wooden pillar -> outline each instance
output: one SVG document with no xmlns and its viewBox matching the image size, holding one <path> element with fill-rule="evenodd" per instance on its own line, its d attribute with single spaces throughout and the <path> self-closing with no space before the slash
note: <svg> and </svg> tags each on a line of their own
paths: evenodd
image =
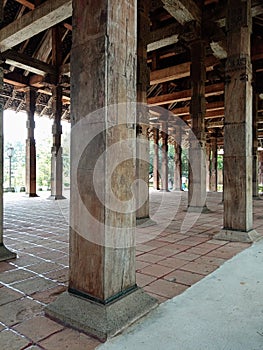
<svg viewBox="0 0 263 350">
<path fill-rule="evenodd" d="M 54 86 L 52 89 L 52 95 L 53 99 L 52 104 L 52 113 L 54 120 L 53 126 L 52 127 L 53 143 L 51 151 L 51 198 L 56 200 L 65 199 L 63 195 L 63 163 L 61 142 L 62 128 L 61 122 L 62 108 L 62 88 L 59 86 Z"/>
<path fill-rule="evenodd" d="M 252 71 L 250 53 L 250 40 L 252 28 L 251 0 L 228 0 L 227 13 L 227 48 L 228 56 L 226 64 L 225 107 L 224 146 L 224 229 L 215 237 L 226 240 L 250 242 L 257 238 L 257 233 L 253 230 L 252 191 L 252 87 L 251 83 L 252 77 Z"/>
<path fill-rule="evenodd" d="M 211 188 L 210 188 L 212 192 L 217 192 L 218 177 L 217 174 L 217 160 L 218 152 L 217 141 L 217 137 L 212 137 L 211 140 L 211 177 L 210 182 L 211 184 Z"/>
<path fill-rule="evenodd" d="M 27 125 L 26 123 L 27 128 L 26 153 L 26 191 L 30 197 L 38 197 L 36 193 L 36 148 L 34 134 L 35 125 L 34 116 L 36 104 L 36 91 L 33 87 L 28 87 L 25 92 L 26 96 Z"/>
<path fill-rule="evenodd" d="M 252 187 L 253 199 L 259 199 L 258 178 L 258 124 L 257 126 L 258 118 L 258 104 L 259 96 L 256 90 L 257 89 L 254 89 L 253 94 L 252 120 L 253 126 L 252 124 L 253 132 L 252 150 L 253 162 L 253 172 Z"/>
<path fill-rule="evenodd" d="M 162 160 L 161 179 L 161 191 L 169 192 L 168 185 L 168 123 L 167 121 L 163 121 L 161 122 L 162 128 L 161 136 L 162 138 Z"/>
<path fill-rule="evenodd" d="M 69 276 L 69 291 L 60 296 L 53 304 L 49 305 L 46 311 L 51 317 L 63 320 L 67 323 L 99 338 L 105 340 L 156 306 L 156 300 L 149 296 L 137 287 L 135 273 L 135 202 L 132 190 L 136 175 L 136 102 L 136 62 L 137 2 L 133 0 L 124 1 L 121 5 L 118 1 L 104 0 L 95 3 L 73 0 L 73 32 L 71 58 L 71 118 L 72 122 L 71 141 L 70 257 Z"/>
<path fill-rule="evenodd" d="M 65 198 L 62 193 L 63 193 L 63 156 L 62 158 L 63 151 L 61 146 L 62 124 L 61 126 L 62 106 L 62 88 L 59 84 L 59 69 L 62 63 L 62 32 L 60 26 L 56 26 L 52 28 L 52 64 L 56 67 L 58 72 L 55 80 L 55 84 L 52 88 L 52 108 L 53 124 L 52 128 L 53 142 L 51 152 L 51 194 L 50 199 L 60 200 Z"/>
<path fill-rule="evenodd" d="M 206 144 L 206 190 L 208 193 L 211 189 L 211 145 L 208 141 Z"/>
<path fill-rule="evenodd" d="M 181 191 L 182 189 L 182 162 L 181 155 L 182 157 L 181 140 L 181 135 L 180 135 L 177 141 L 178 141 L 178 144 L 175 140 L 174 145 L 175 158 L 174 161 L 174 180 L 173 189 L 176 191 Z M 180 130 L 176 130 L 179 132 L 180 132 Z"/>
<path fill-rule="evenodd" d="M 160 189 L 159 166 L 159 129 L 157 126 L 155 129 L 154 127 L 154 132 L 153 136 L 154 146 L 153 144 L 154 150 L 153 169 L 153 183 L 154 189 L 158 190 Z"/>
<path fill-rule="evenodd" d="M 11 259 L 16 258 L 16 254 L 7 249 L 4 244 L 3 233 L 3 170 L 4 158 L 3 151 L 4 153 L 3 140 L 3 113 L 4 103 L 3 98 L 0 98 L 0 261 L 8 260 Z M 0 90 L 2 93 L 3 89 L 3 76 L 4 78 L 3 62 L 0 61 Z"/>
<path fill-rule="evenodd" d="M 136 168 L 136 176 L 139 181 L 137 181 L 137 205 L 136 216 L 137 220 L 149 218 L 149 142 L 148 138 L 149 118 L 149 114 L 147 104 L 147 89 L 149 85 L 149 70 L 147 66 L 147 38 L 149 37 L 150 29 L 150 20 L 149 18 L 150 0 L 138 0 L 138 24 L 137 61 L 137 125 Z"/>
<path fill-rule="evenodd" d="M 263 151 L 259 151 L 258 154 L 258 183 L 261 185 L 263 185 Z"/>
<path fill-rule="evenodd" d="M 193 134 L 190 138 L 189 159 L 189 180 L 188 203 L 188 210 L 195 212 L 207 212 L 206 203 L 206 144 L 205 121 L 206 106 L 205 95 L 206 68 L 205 65 L 205 44 L 201 39 L 201 29 L 199 25 L 196 25 L 196 39 L 190 43 L 191 61 L 191 72 L 192 96 L 190 108 L 191 120 Z"/>
</svg>

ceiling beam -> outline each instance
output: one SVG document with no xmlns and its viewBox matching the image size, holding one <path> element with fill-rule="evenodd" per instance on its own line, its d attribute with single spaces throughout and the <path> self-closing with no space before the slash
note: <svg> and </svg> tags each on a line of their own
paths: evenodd
<svg viewBox="0 0 263 350">
<path fill-rule="evenodd" d="M 72 0 L 48 0 L 35 9 L 36 10 L 31 11 L 8 25 L 0 30 L 0 51 L 3 52 L 15 46 L 37 34 L 63 21 L 72 15 Z"/>
<path fill-rule="evenodd" d="M 186 90 L 157 96 L 153 97 L 147 99 L 147 103 L 152 106 L 159 106 L 173 103 L 186 101 L 191 99 L 192 92 L 190 88 L 189 90 Z M 224 93 L 224 84 L 222 83 L 217 84 L 210 85 L 205 87 L 205 93 L 206 97 L 217 95 L 220 95 Z"/>
<path fill-rule="evenodd" d="M 25 77 L 21 75 L 14 72 L 10 72 L 12 73 L 5 74 L 4 79 L 4 83 L 6 83 L 14 86 L 18 88 L 22 88 L 27 86 L 28 85 L 28 81 L 27 77 Z"/>
<path fill-rule="evenodd" d="M 220 102 L 215 102 L 207 103 L 206 106 L 206 112 L 205 119 L 210 118 L 211 118 L 211 114 L 209 117 L 208 112 L 213 111 L 218 111 L 223 109 L 224 107 L 224 101 L 218 101 Z M 187 116 L 189 117 L 184 120 L 190 120 L 189 106 L 186 107 L 176 108 L 171 111 L 174 115 L 179 116 Z M 219 115 L 220 117 L 220 113 L 218 113 Z"/>
<path fill-rule="evenodd" d="M 162 28 L 159 28 L 150 32 L 148 40 L 147 51 L 149 52 L 160 49 L 160 48 L 174 44 L 178 42 L 178 38 L 181 31 L 182 31 L 182 27 L 180 24 L 176 23 L 172 23 Z"/>
<path fill-rule="evenodd" d="M 196 3 L 196 1 L 190 0 L 162 0 L 165 9 L 182 25 L 188 22 L 193 21 L 201 22 L 201 20 L 202 14 L 201 9 Z"/>
<path fill-rule="evenodd" d="M 211 15 L 211 13 L 206 13 L 206 19 L 210 19 L 211 21 L 215 21 L 219 26 L 220 27 L 225 27 L 226 23 L 226 6 L 224 6 L 220 9 L 220 13 L 219 14 L 215 14 L 217 13 Z M 252 17 L 255 17 L 263 14 L 263 9 L 262 0 L 252 0 L 251 11 Z"/>
<path fill-rule="evenodd" d="M 158 70 L 152 71 L 150 74 L 150 84 L 153 85 L 162 83 L 173 80 L 179 79 L 190 76 L 190 68 L 191 64 L 190 62 L 186 62 L 178 65 Z M 210 56 L 206 58 L 205 62 L 207 71 L 209 71 L 213 70 L 214 64 L 215 66 L 218 62 L 218 58 L 217 60 L 214 56 Z"/>
<path fill-rule="evenodd" d="M 14 66 L 21 69 L 26 70 L 38 75 L 43 75 L 48 74 L 55 75 L 56 73 L 56 69 L 52 66 L 46 63 L 34 58 L 32 58 L 24 54 L 16 52 L 12 50 L 8 50 L 1 54 L 2 60 L 3 58 L 6 62 L 6 63 Z"/>
</svg>

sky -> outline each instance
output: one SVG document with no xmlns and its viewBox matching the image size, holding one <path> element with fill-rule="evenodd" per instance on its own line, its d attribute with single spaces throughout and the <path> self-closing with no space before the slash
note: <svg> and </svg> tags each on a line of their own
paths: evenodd
<svg viewBox="0 0 263 350">
<path fill-rule="evenodd" d="M 17 141 L 25 142 L 27 135 L 26 122 L 27 118 L 26 113 L 22 112 L 17 113 L 9 110 L 4 110 L 4 142 L 14 143 Z M 40 117 L 36 116 L 35 119 L 36 126 L 35 131 L 35 140 L 43 140 L 49 137 L 52 138 L 52 133 L 51 133 L 53 121 L 46 117 Z M 62 122 L 63 132 L 70 131 L 70 123 L 66 122 Z"/>
</svg>

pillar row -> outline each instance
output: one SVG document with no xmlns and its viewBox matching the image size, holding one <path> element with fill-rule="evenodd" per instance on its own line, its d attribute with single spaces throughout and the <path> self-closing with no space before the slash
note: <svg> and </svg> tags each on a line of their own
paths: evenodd
<svg viewBox="0 0 263 350">
<path fill-rule="evenodd" d="M 137 205 L 136 216 L 138 225 L 142 220 L 149 218 L 149 143 L 148 139 L 149 117 L 149 113 L 147 105 L 147 90 L 150 78 L 149 71 L 147 64 L 147 38 L 149 37 L 150 27 L 150 20 L 149 16 L 150 4 L 150 0 L 138 0 L 138 24 L 137 61 L 137 125 L 136 168 L 136 175 L 138 180 L 137 185 Z"/>
</svg>

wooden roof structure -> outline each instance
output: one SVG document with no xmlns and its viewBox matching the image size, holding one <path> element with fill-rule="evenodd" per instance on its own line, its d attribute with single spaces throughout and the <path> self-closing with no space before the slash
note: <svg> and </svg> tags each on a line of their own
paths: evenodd
<svg viewBox="0 0 263 350">
<path fill-rule="evenodd" d="M 28 85 L 36 88 L 38 93 L 36 110 L 37 114 L 51 116 L 52 86 L 59 83 L 63 88 L 63 120 L 70 120 L 70 56 L 72 33 L 72 24 L 71 20 L 72 10 L 71 0 L 30 0 L 2 0 L 2 7 L 0 31 L 0 44 L 1 58 L 4 63 L 4 88 L 1 94 L 4 104 L 4 108 L 19 111 L 23 110 L 25 106 L 25 90 Z M 153 112 L 156 107 L 163 106 L 177 116 L 183 118 L 186 122 L 190 122 L 189 108 L 191 96 L 190 67 L 190 53 L 187 45 L 192 29 L 192 22 L 199 18 L 200 8 L 195 5 L 201 0 L 152 0 L 150 11 L 150 33 L 147 39 L 148 63 L 150 70 L 150 85 L 147 93 L 148 101 Z M 206 43 L 206 65 L 207 69 L 206 96 L 207 107 L 206 112 L 206 128 L 208 135 L 216 135 L 220 138 L 223 132 L 224 116 L 224 94 L 226 50 L 226 30 L 225 26 L 226 10 L 226 0 L 204 0 L 203 5 L 203 37 Z M 254 87 L 259 94 L 263 93 L 263 4 L 261 0 L 252 0 L 253 29 L 251 53 L 254 77 Z M 259 138 L 263 138 L 263 99 L 259 99 L 258 118 L 258 126 Z M 154 113 L 150 118 L 152 123 L 158 123 L 158 114 Z M 170 120 L 171 126 L 173 122 L 171 115 Z"/>
</svg>

